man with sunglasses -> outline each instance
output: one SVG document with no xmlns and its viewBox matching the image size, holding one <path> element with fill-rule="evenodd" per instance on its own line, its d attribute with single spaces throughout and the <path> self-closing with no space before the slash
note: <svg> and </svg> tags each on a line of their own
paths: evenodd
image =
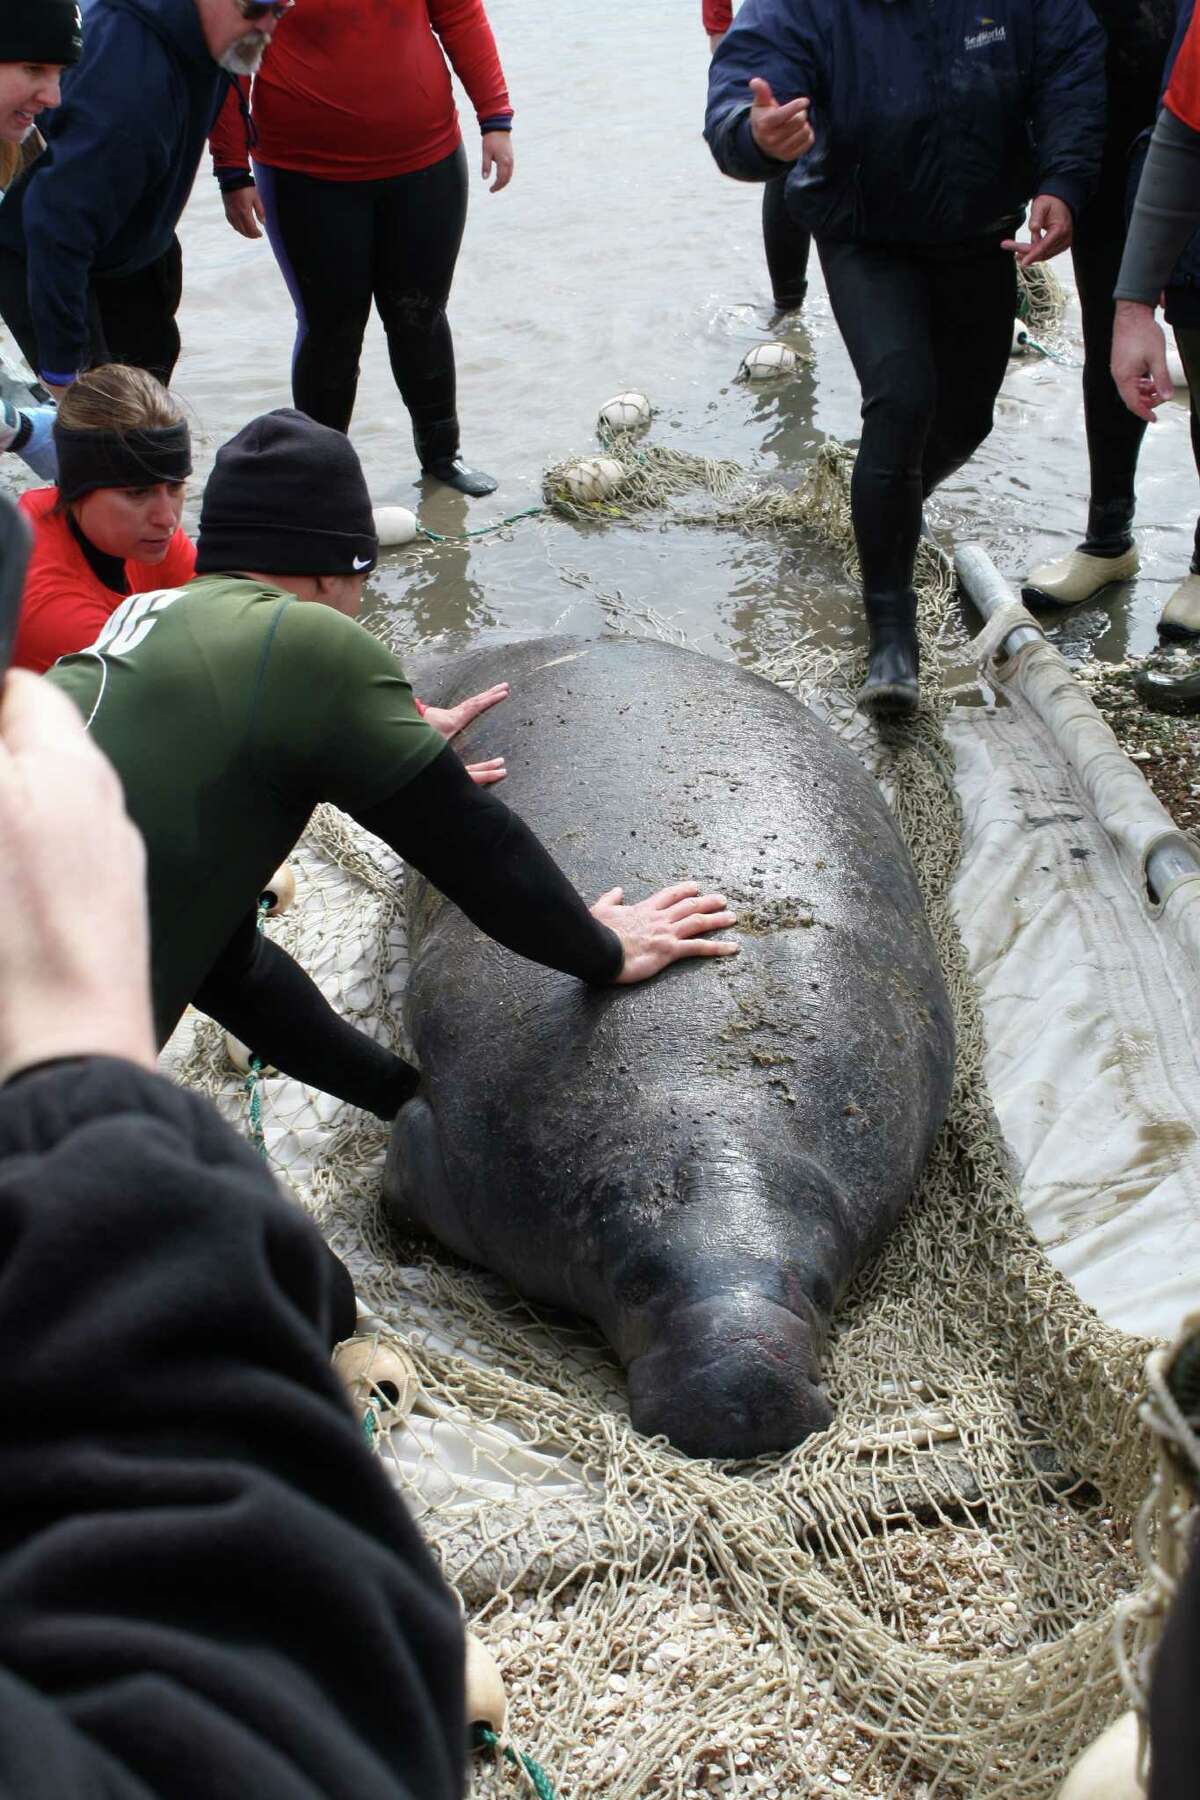
<svg viewBox="0 0 1200 1800">
<path fill-rule="evenodd" d="M 181 350 L 175 317 L 181 294 L 181 253 L 175 230 L 192 187 L 207 135 L 234 77 L 255 72 L 288 0 L 93 0 L 87 9 L 82 58 L 62 82 L 62 105 L 41 121 L 48 148 L 0 208 L 0 313 L 43 383 L 57 395 L 85 368 L 111 360 L 140 366 L 167 383 Z"/>
</svg>

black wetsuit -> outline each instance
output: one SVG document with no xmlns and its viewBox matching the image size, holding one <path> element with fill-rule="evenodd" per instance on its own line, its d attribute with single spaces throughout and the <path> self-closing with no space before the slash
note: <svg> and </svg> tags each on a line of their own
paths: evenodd
<svg viewBox="0 0 1200 1800">
<path fill-rule="evenodd" d="M 466 218 L 468 169 L 462 145 L 431 166 L 379 180 L 334 182 L 281 168 L 255 165 L 268 236 L 296 308 L 299 327 L 291 383 L 296 407 L 323 424 L 344 431 L 349 428 L 355 401 L 363 335 L 374 301 L 384 328 L 393 375 L 410 416 L 422 467 L 459 451 L 454 350 L 446 309 Z"/>
<path fill-rule="evenodd" d="M 787 173 L 764 184 L 762 202 L 762 229 L 765 254 L 774 302 L 779 311 L 785 312 L 800 307 L 807 293 L 807 270 L 811 247 L 811 233 L 791 215 L 786 196 Z"/>
<path fill-rule="evenodd" d="M 175 1800 L 457 1800 L 464 1783 L 464 1645 L 457 1607 L 347 1405 L 327 1357 L 330 1340 L 345 1328 L 344 1276 L 310 1223 L 207 1102 L 123 1061 L 92 1057 L 33 1069 L 0 1089 L 0 1392 L 4 1554 L 0 1562 L 0 1792 L 14 1800 Z"/>
<path fill-rule="evenodd" d="M 1084 550 L 1091 554 L 1119 555 L 1130 547 L 1135 501 L 1135 473 L 1145 425 L 1122 402 L 1110 375 L 1114 293 L 1126 233 L 1131 153 L 1136 138 L 1154 123 L 1165 62 L 1175 29 L 1175 0 L 1088 0 L 1106 33 L 1106 127 L 1098 188 L 1075 222 L 1071 254 L 1081 306 L 1084 344 L 1083 398 L 1090 473 L 1090 504 Z"/>
</svg>

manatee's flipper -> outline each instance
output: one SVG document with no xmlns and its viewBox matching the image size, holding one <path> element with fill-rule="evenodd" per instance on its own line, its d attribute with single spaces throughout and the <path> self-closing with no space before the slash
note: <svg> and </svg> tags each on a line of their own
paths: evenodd
<svg viewBox="0 0 1200 1800">
<path fill-rule="evenodd" d="M 450 1216 L 450 1198 L 436 1121 L 428 1101 L 418 1094 L 401 1108 L 393 1125 L 383 1177 L 383 1200 L 389 1221 L 396 1230 L 432 1229 Z"/>
</svg>

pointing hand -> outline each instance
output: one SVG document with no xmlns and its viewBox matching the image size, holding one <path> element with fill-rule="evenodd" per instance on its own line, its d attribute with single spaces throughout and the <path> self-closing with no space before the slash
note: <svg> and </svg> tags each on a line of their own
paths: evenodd
<svg viewBox="0 0 1200 1800">
<path fill-rule="evenodd" d="M 783 163 L 790 163 L 810 149 L 814 141 L 814 134 L 808 119 L 809 98 L 800 96 L 784 105 L 777 103 L 768 82 L 761 78 L 751 78 L 749 86 L 754 97 L 750 113 L 750 128 L 755 144 L 764 155 Z"/>
</svg>

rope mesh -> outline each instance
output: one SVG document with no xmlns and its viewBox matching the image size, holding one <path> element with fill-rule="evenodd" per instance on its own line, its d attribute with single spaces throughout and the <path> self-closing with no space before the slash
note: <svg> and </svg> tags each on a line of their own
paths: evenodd
<svg viewBox="0 0 1200 1800">
<path fill-rule="evenodd" d="M 1153 1461 L 1138 1409 L 1147 1344 L 1104 1326 L 1033 1242 L 982 1076 L 983 1023 L 949 901 L 961 833 L 938 669 L 953 583 L 944 557 L 923 542 L 919 571 L 924 706 L 914 722 L 875 732 L 855 718 L 850 697 L 861 670 L 853 652 L 799 647 L 760 671 L 814 700 L 882 779 L 914 859 L 955 1008 L 959 1056 L 952 1107 L 912 1208 L 838 1310 L 826 1366 L 837 1422 L 788 1456 L 729 1468 L 691 1462 L 629 1430 L 620 1373 L 590 1327 L 528 1305 L 500 1282 L 424 1242 L 394 1243 L 377 1206 L 384 1127 L 280 1077 L 262 1081 L 264 1127 L 271 1160 L 351 1267 L 366 1305 L 407 1343 L 423 1384 L 415 1412 L 375 1440 L 508 1684 L 510 1740 L 571 1796 L 883 1796 L 1049 1800 L 1074 1756 L 1124 1707 L 1110 1643 L 1119 1609 L 1129 1662 L 1143 1653 L 1154 1607 L 1130 1535 Z M 405 964 L 400 867 L 385 847 L 322 807 L 298 855 L 302 903 L 268 928 L 292 949 L 348 1018 L 403 1049 L 398 1005 Z M 621 447 L 631 472 L 610 510 L 633 520 L 654 506 L 690 523 L 812 532 L 853 564 L 844 449 L 828 445 L 796 491 L 756 486 L 738 466 L 630 443 Z M 237 1117 L 241 1092 L 214 1026 L 196 1020 L 178 1071 Z M 519 1758 L 477 1763 L 476 1793 L 511 1792 L 525 1780 Z M 565 501 L 552 469 L 545 486 L 555 510 L 594 519 L 598 508 Z"/>
</svg>

